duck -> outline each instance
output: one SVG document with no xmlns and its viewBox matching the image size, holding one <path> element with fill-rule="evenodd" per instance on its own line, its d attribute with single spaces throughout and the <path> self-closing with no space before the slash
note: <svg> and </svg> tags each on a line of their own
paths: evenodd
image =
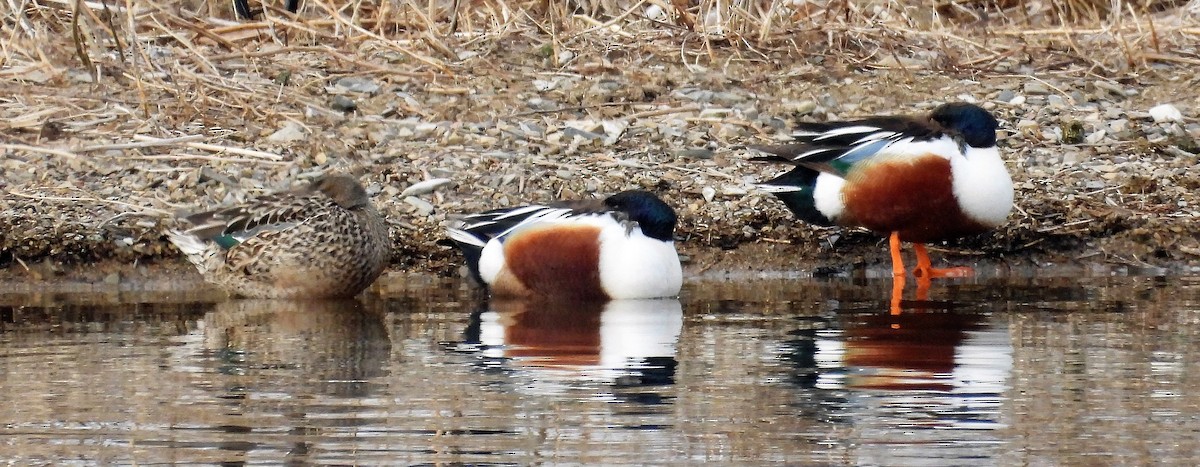
<svg viewBox="0 0 1200 467">
<path fill-rule="evenodd" d="M 752 158 L 756 161 L 791 165 L 791 170 L 758 185 L 778 198 L 800 220 L 819 226 L 859 227 L 888 236 L 893 276 L 902 277 L 907 273 L 902 256 L 902 242 L 912 243 L 917 263 L 912 272 L 916 278 L 959 277 L 974 274 L 970 267 L 934 268 L 924 244 L 983 233 L 1003 225 L 1014 205 L 1013 182 L 997 147 L 998 120 L 980 106 L 965 101 L 941 104 L 925 115 L 877 116 L 845 121 L 798 122 L 793 141 L 783 145 L 754 145 L 749 147 L 768 155 Z"/>
<path fill-rule="evenodd" d="M 259 196 L 240 204 L 179 216 L 186 228 L 167 230 L 167 237 L 198 270 L 206 281 L 237 297 L 254 298 L 343 298 L 355 296 L 376 280 L 390 260 L 390 235 L 387 223 L 371 203 L 367 190 L 353 177 L 341 174 L 325 174 L 298 189 Z"/>
<path fill-rule="evenodd" d="M 604 300 L 661 298 L 678 295 L 682 284 L 682 268 L 674 242 L 677 216 L 673 208 L 652 192 L 629 189 L 602 199 L 569 200 L 545 205 L 531 205 L 497 209 L 465 216 L 446 229 L 448 238 L 463 254 L 471 276 L 494 297 L 513 298 Z"/>
</svg>

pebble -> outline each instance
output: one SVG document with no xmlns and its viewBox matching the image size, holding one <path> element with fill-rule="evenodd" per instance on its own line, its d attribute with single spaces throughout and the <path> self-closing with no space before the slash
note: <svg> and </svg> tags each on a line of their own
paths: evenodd
<svg viewBox="0 0 1200 467">
<path fill-rule="evenodd" d="M 420 216 L 428 216 L 434 212 L 435 208 L 431 203 L 413 196 L 404 197 L 404 201 L 415 209 Z"/>
<path fill-rule="evenodd" d="M 714 151 L 707 149 L 700 148 L 698 149 L 687 149 L 675 152 L 675 158 L 701 159 L 712 159 L 715 155 Z"/>
<path fill-rule="evenodd" d="M 339 90 L 349 92 L 368 94 L 373 94 L 379 91 L 380 87 L 377 83 L 370 79 L 359 77 L 343 77 L 335 82 L 335 87 Z"/>
<path fill-rule="evenodd" d="M 1150 117 L 1156 122 L 1160 123 L 1171 122 L 1183 122 L 1183 117 L 1181 111 L 1171 104 L 1160 104 L 1148 110 Z"/>
<path fill-rule="evenodd" d="M 446 185 L 450 184 L 452 180 L 448 178 L 435 178 L 416 183 L 403 190 L 400 195 L 403 196 L 418 196 L 430 193 Z"/>
<path fill-rule="evenodd" d="M 1098 80 L 1093 83 L 1097 89 L 1104 91 L 1112 95 L 1123 97 L 1125 96 L 1125 89 L 1118 84 L 1103 80 Z"/>
<path fill-rule="evenodd" d="M 66 74 L 69 80 L 78 83 L 95 83 L 95 76 L 90 72 L 80 69 L 69 69 Z M 39 81 L 34 74 L 43 73 L 39 71 L 33 71 L 24 76 L 23 79 L 34 82 L 44 82 L 44 80 Z"/>
<path fill-rule="evenodd" d="M 357 110 L 357 104 L 350 98 L 340 95 L 334 95 L 331 100 L 330 107 L 335 110 L 346 112 Z"/>
<path fill-rule="evenodd" d="M 1050 93 L 1050 88 L 1045 84 L 1041 82 L 1037 81 L 1028 81 L 1023 86 L 1023 91 L 1028 94 L 1035 95 L 1044 95 Z"/>
<path fill-rule="evenodd" d="M 586 130 L 576 128 L 568 126 L 562 129 L 563 135 L 570 137 L 577 137 L 592 140 L 601 140 L 605 138 L 605 135 Z"/>
</svg>

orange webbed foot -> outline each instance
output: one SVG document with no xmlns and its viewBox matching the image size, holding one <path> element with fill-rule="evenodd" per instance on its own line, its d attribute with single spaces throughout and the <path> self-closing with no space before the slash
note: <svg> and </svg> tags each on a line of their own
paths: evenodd
<svg viewBox="0 0 1200 467">
<path fill-rule="evenodd" d="M 913 271 L 914 276 L 920 278 L 970 277 L 974 275 L 973 268 L 965 266 L 946 268 L 936 268 L 932 267 L 931 262 L 924 244 L 916 243 L 913 247 L 917 257 L 917 265 Z"/>
</svg>

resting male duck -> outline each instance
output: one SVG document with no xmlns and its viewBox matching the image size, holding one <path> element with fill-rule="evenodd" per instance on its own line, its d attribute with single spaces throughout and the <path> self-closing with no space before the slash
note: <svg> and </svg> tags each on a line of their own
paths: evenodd
<svg viewBox="0 0 1200 467">
<path fill-rule="evenodd" d="M 493 295 L 504 297 L 595 299 L 634 299 L 676 296 L 682 285 L 682 269 L 673 241 L 677 218 L 673 209 L 654 194 L 644 191 L 625 191 L 601 200 L 582 200 L 500 209 L 467 216 L 458 224 L 448 229 L 448 236 L 464 254 L 472 276 L 481 283 L 487 285 Z"/>
</svg>

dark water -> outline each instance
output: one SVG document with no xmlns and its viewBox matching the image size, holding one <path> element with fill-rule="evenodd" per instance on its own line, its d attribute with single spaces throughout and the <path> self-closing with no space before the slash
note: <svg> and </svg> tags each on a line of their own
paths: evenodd
<svg viewBox="0 0 1200 467">
<path fill-rule="evenodd" d="M 325 464 L 686 464 L 1029 465 L 1198 464 L 1200 458 L 1200 276 L 1140 277 L 1117 274 L 1100 276 L 985 278 L 935 282 L 924 300 L 915 300 L 913 286 L 893 311 L 890 280 L 737 277 L 688 283 L 681 299 L 585 304 L 481 303 L 456 282 L 408 276 L 389 277 L 379 293 L 356 302 L 218 301 L 209 293 L 161 284 L 81 285 L 43 289 L 0 283 L 0 319 L 0 464 L 310 463 Z"/>
</svg>

